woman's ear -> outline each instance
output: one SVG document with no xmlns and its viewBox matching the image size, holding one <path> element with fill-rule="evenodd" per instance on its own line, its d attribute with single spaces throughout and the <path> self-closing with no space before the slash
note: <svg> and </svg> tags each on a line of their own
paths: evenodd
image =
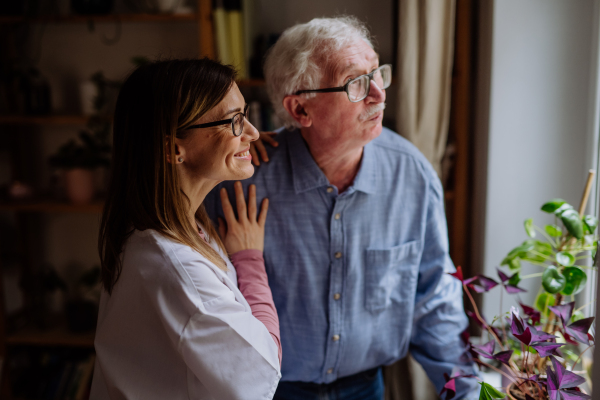
<svg viewBox="0 0 600 400">
<path fill-rule="evenodd" d="M 303 127 L 310 127 L 312 124 L 312 120 L 305 110 L 304 105 L 304 99 L 297 95 L 289 95 L 284 97 L 282 104 L 286 110 L 292 117 L 296 121 Z"/>
<path fill-rule="evenodd" d="M 171 158 L 170 143 L 169 136 L 167 136 L 167 139 L 165 143 L 165 149 L 166 159 L 167 163 L 179 164 L 183 162 L 184 161 L 184 157 L 182 154 L 183 148 L 178 143 L 179 139 L 175 138 L 175 154 L 176 158 L 175 162 L 172 162 Z"/>
</svg>

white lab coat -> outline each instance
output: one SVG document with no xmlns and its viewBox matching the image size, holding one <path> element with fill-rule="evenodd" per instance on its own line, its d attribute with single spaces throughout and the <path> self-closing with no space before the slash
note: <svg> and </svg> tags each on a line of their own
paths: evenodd
<svg viewBox="0 0 600 400">
<path fill-rule="evenodd" d="M 189 247 L 171 240 L 152 230 L 134 231 L 124 248 L 122 273 L 111 294 L 102 293 L 95 341 L 96 361 L 90 399 L 150 399 L 173 400 L 181 399 L 248 400 L 272 399 L 281 376 L 278 358 L 278 348 L 265 326 L 252 316 L 250 307 L 237 287 L 237 278 L 234 267 L 212 241 L 211 245 L 227 260 L 228 272 L 223 271 Z"/>
</svg>

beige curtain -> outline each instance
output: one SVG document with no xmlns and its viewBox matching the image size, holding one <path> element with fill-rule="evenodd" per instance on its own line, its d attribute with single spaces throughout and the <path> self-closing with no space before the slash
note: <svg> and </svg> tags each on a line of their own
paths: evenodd
<svg viewBox="0 0 600 400">
<path fill-rule="evenodd" d="M 431 163 L 440 175 L 441 163 L 445 150 L 449 123 L 454 39 L 455 0 L 399 0 L 399 23 L 398 58 L 395 70 L 398 92 L 397 131 L 418 147 Z"/>
<path fill-rule="evenodd" d="M 397 131 L 418 147 L 441 176 L 441 163 L 446 147 L 449 122 L 454 41 L 455 0 L 399 0 L 399 23 L 398 58 L 395 70 L 396 86 L 398 90 Z M 418 363 L 408 357 L 384 369 L 386 387 L 385 400 L 432 400 L 438 398 L 435 389 Z"/>
</svg>

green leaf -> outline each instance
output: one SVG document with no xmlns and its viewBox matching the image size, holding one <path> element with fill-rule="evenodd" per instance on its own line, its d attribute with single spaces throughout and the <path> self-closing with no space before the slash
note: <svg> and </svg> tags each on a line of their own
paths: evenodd
<svg viewBox="0 0 600 400">
<path fill-rule="evenodd" d="M 508 283 L 510 285 L 512 285 L 517 286 L 521 280 L 519 274 L 520 273 L 515 273 L 509 278 Z"/>
<path fill-rule="evenodd" d="M 593 244 L 593 248 L 591 252 L 591 255 L 594 262 L 593 261 L 593 265 L 596 265 L 596 255 L 598 244 L 597 239 Z"/>
<path fill-rule="evenodd" d="M 555 298 L 551 295 L 545 292 L 541 292 L 537 297 L 535 301 L 534 305 L 538 310 L 546 315 L 548 315 L 548 306 L 553 306 L 555 303 Z"/>
<path fill-rule="evenodd" d="M 541 206 L 541 210 L 548 213 L 552 213 L 556 211 L 559 207 L 566 203 L 566 201 L 562 199 L 553 199 Z"/>
<path fill-rule="evenodd" d="M 533 218 L 532 220 L 531 218 L 524 221 L 524 225 L 526 232 L 529 237 L 534 238 L 536 235 L 536 233 L 533 227 Z"/>
<path fill-rule="evenodd" d="M 559 226 L 555 225 L 546 225 L 545 227 L 545 231 L 547 232 L 549 236 L 554 237 L 558 237 L 562 236 L 562 230 Z"/>
<path fill-rule="evenodd" d="M 576 210 L 570 209 L 563 212 L 560 216 L 563 223 L 567 229 L 575 238 L 580 239 L 583 237 L 583 223 Z"/>
<path fill-rule="evenodd" d="M 519 258 L 516 258 L 509 260 L 507 264 L 510 270 L 520 270 L 521 266 L 520 260 Z"/>
<path fill-rule="evenodd" d="M 571 266 L 573 265 L 575 261 L 575 257 L 571 254 L 570 253 L 565 251 L 561 251 L 556 254 L 556 261 L 560 264 L 564 266 Z"/>
<path fill-rule="evenodd" d="M 587 276 L 585 272 L 576 266 L 572 266 L 564 269 L 562 273 L 566 280 L 565 286 L 561 292 L 564 295 L 575 295 L 581 292 L 585 287 L 587 280 Z"/>
<path fill-rule="evenodd" d="M 480 382 L 481 388 L 479 400 L 483 400 L 502 399 L 506 397 L 506 394 L 502 393 L 489 384 L 484 382 Z"/>
<path fill-rule="evenodd" d="M 554 211 L 554 214 L 559 217 L 560 217 L 562 213 L 568 210 L 573 210 L 574 208 L 570 204 L 566 203 L 564 203 Z"/>
<path fill-rule="evenodd" d="M 566 283 L 566 279 L 559 271 L 554 265 L 547 267 L 542 276 L 542 285 L 547 292 L 551 294 L 557 293 L 564 288 Z"/>
<path fill-rule="evenodd" d="M 573 313 L 573 314 L 570 322 L 572 323 L 585 318 L 585 315 L 582 311 L 578 310 Z M 561 349 L 561 352 L 563 352 L 563 349 Z"/>
<path fill-rule="evenodd" d="M 591 215 L 587 215 L 583 218 L 584 226 L 590 234 L 593 234 L 596 229 L 598 225 L 598 219 L 595 217 Z"/>
</svg>

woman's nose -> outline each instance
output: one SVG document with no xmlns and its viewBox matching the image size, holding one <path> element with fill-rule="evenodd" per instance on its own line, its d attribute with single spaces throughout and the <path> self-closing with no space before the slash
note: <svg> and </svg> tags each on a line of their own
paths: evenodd
<svg viewBox="0 0 600 400">
<path fill-rule="evenodd" d="M 245 120 L 242 134 L 244 138 L 248 141 L 254 141 L 258 139 L 260 135 L 259 134 L 258 130 L 247 120 Z"/>
</svg>

